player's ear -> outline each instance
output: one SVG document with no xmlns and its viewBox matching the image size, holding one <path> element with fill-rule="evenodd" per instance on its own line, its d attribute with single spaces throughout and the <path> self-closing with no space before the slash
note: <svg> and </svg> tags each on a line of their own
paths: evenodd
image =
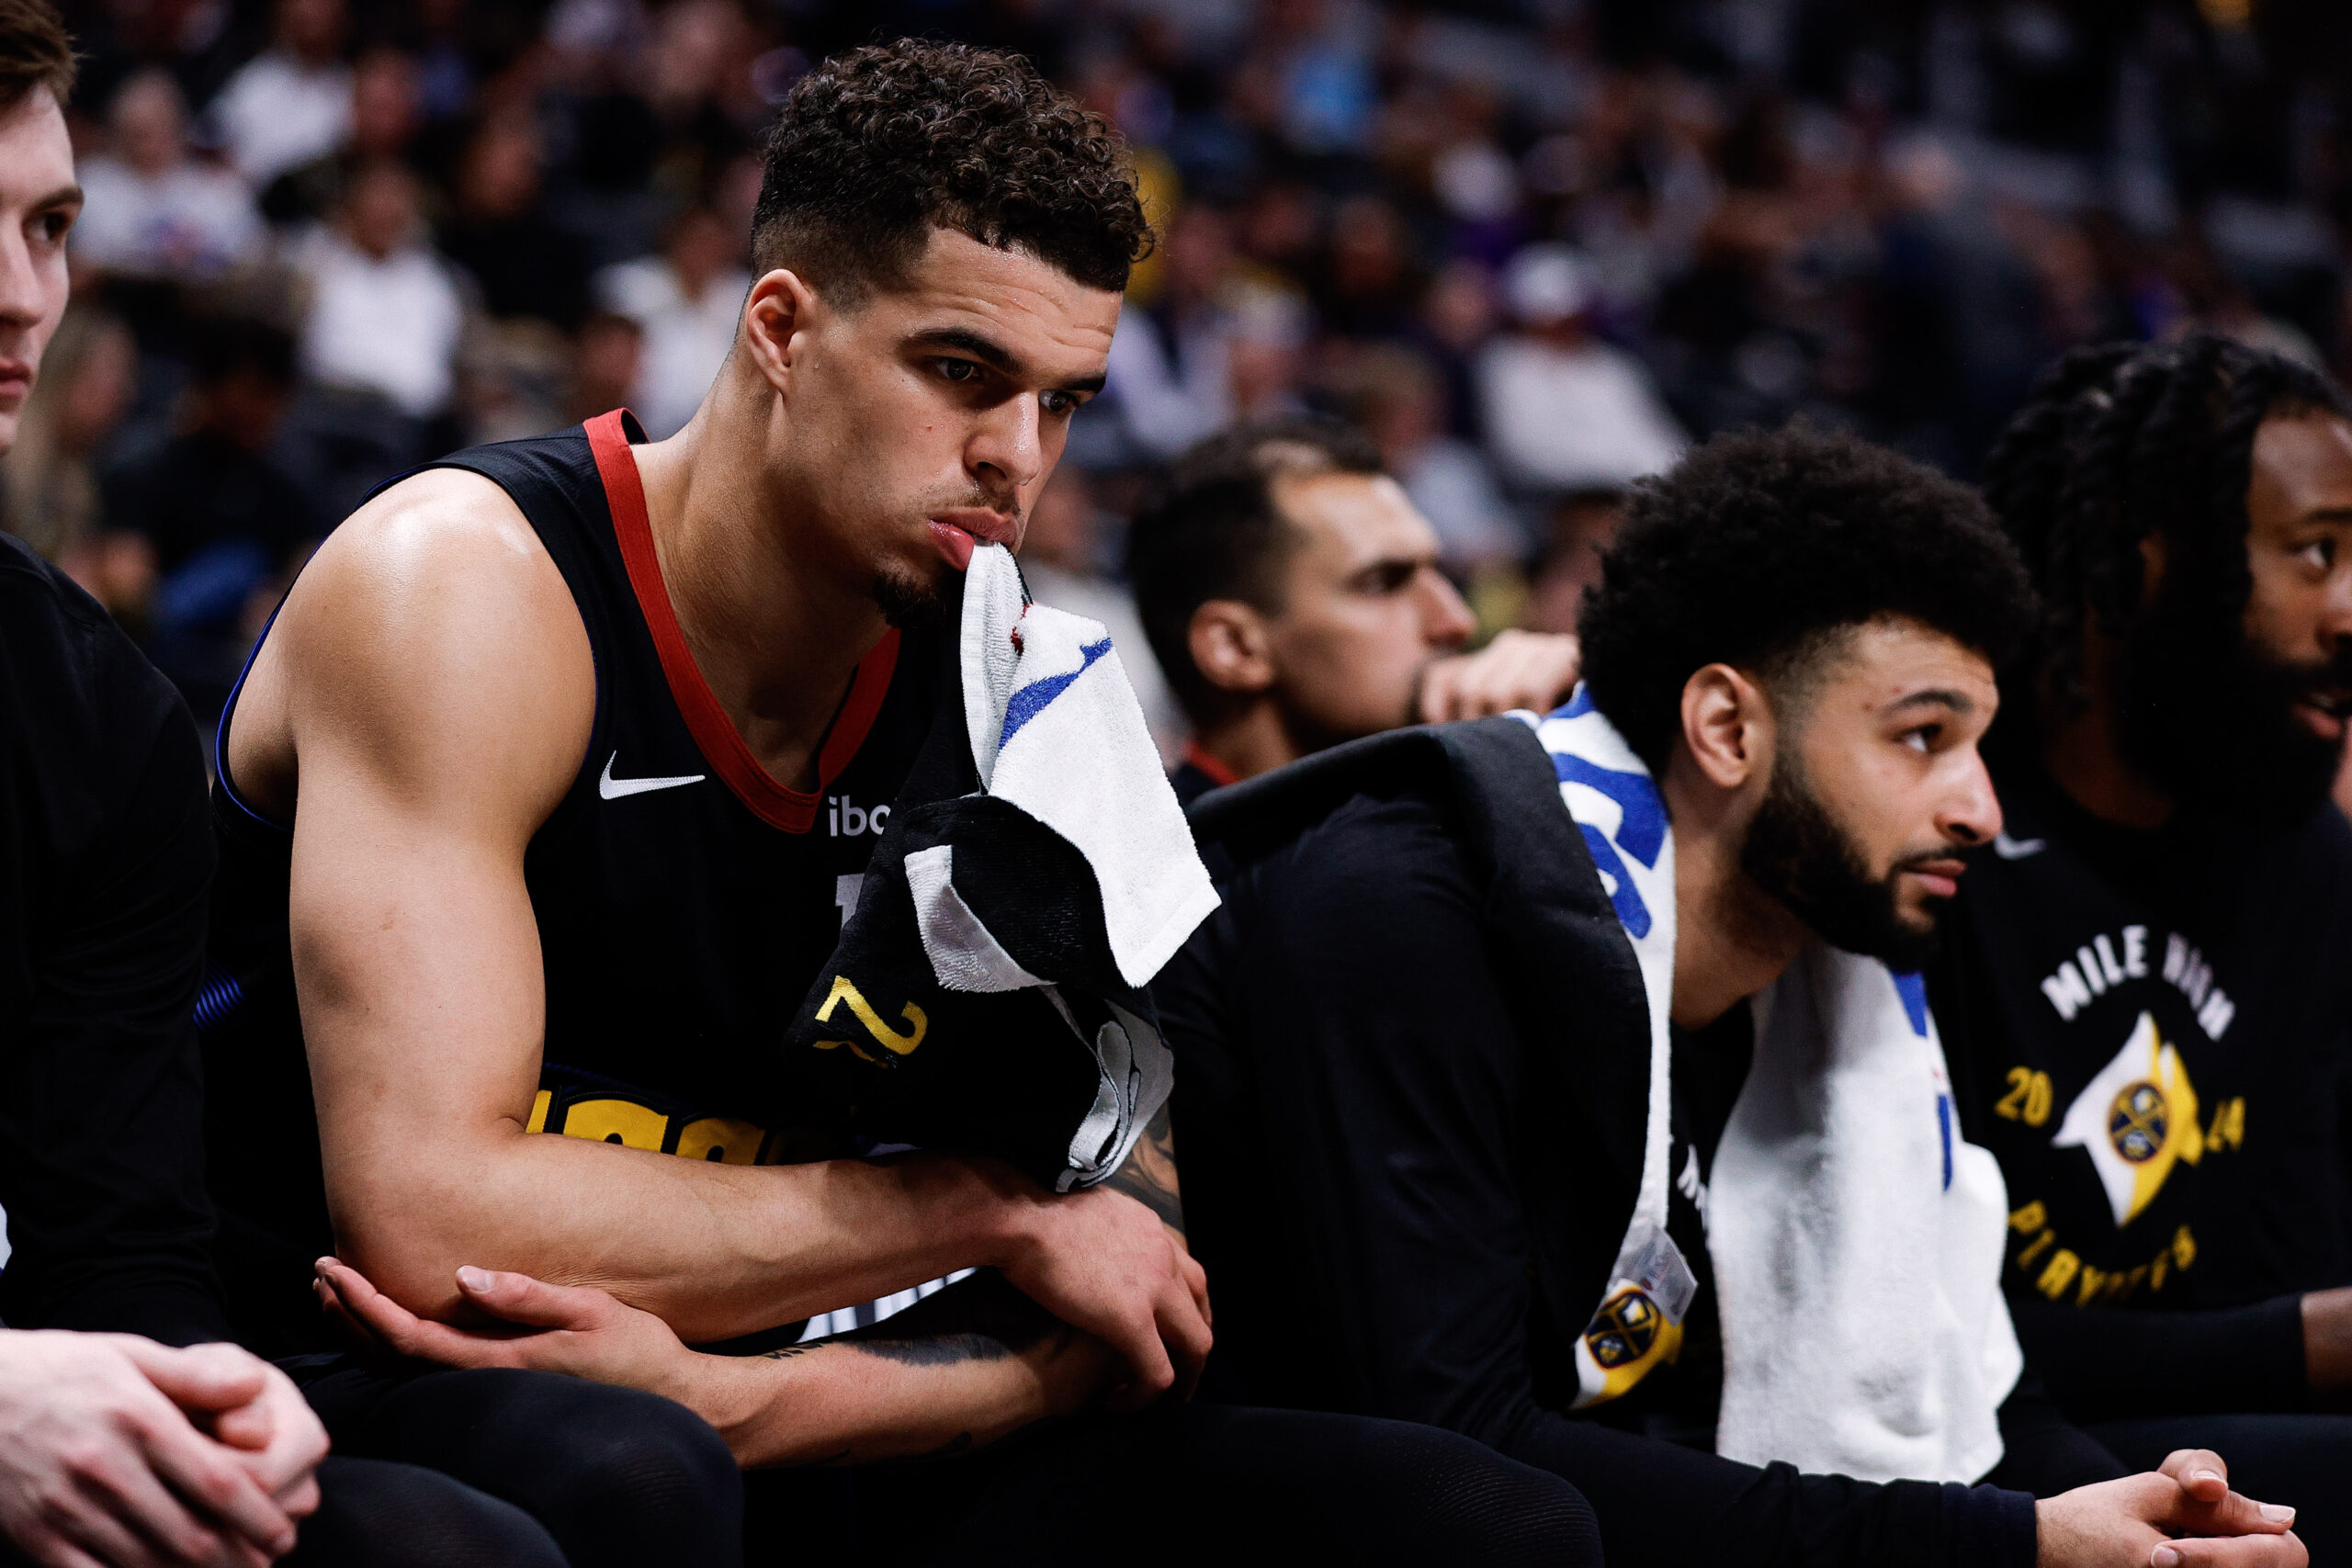
<svg viewBox="0 0 2352 1568">
<path fill-rule="evenodd" d="M 1197 607 L 1187 628 L 1187 647 L 1196 667 L 1211 684 L 1226 691 L 1250 695 L 1267 690 L 1274 682 L 1275 674 L 1264 617 L 1255 607 L 1238 601 L 1211 600 Z"/>
<path fill-rule="evenodd" d="M 1681 739 L 1700 772 L 1717 788 L 1734 792 L 1746 785 L 1760 768 L 1769 769 L 1772 730 L 1772 713 L 1763 693 L 1747 675 L 1728 664 L 1715 663 L 1702 667 L 1687 680 L 1681 700 Z"/>
<path fill-rule="evenodd" d="M 752 287 L 744 305 L 741 327 L 741 344 L 754 368 L 780 394 L 788 394 L 790 374 L 799 348 L 797 340 L 808 324 L 817 303 L 813 292 L 796 272 L 779 267 L 762 276 Z"/>
</svg>

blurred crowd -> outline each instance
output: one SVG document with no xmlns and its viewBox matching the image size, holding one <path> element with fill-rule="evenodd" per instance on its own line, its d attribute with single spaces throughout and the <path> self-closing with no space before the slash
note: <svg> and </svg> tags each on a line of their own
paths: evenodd
<svg viewBox="0 0 2352 1568">
<path fill-rule="evenodd" d="M 2352 212 L 2352 6 L 2279 0 L 92 0 L 64 9 L 87 58 L 72 119 L 88 205 L 74 239 L 74 299 L 0 480 L 0 522 L 62 562 L 136 634 L 207 719 L 306 548 L 380 480 L 458 446 L 539 432 L 625 403 L 658 439 L 688 419 L 733 334 L 763 123 L 809 61 L 866 39 L 922 32 L 1020 49 L 1118 126 L 1133 145 L 1160 243 L 1131 288 L 1105 395 L 1082 414 L 1028 549 L 1059 602 L 1119 623 L 1121 523 L 1156 466 L 1236 417 L 1318 408 L 1360 421 L 1434 527 L 1483 626 L 1570 630 L 1624 486 L 1715 429 L 1810 415 L 1969 473 L 2041 365 L 2071 344 L 2207 326 L 2352 373 L 2352 308 L 2339 254 Z"/>
</svg>

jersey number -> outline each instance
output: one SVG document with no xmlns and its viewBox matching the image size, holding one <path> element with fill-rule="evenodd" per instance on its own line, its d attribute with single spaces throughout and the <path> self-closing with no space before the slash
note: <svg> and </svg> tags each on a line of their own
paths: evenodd
<svg viewBox="0 0 2352 1568">
<path fill-rule="evenodd" d="M 2036 1127 L 2043 1125 L 2050 1116 L 2053 1103 L 2053 1086 L 2048 1073 L 2019 1066 L 2010 1068 L 2006 1076 L 2010 1090 L 1997 1101 L 1995 1110 L 1998 1116 Z"/>
</svg>

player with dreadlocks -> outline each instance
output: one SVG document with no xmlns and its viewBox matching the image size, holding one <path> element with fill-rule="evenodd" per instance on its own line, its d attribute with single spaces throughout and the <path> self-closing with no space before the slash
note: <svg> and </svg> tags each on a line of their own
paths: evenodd
<svg viewBox="0 0 2352 1568">
<path fill-rule="evenodd" d="M 2038 654 L 2009 673 L 1992 760 L 2007 824 L 1962 890 L 1930 983 L 1969 1135 L 2000 1158 L 2012 1205 L 2005 1280 L 2021 1339 L 2063 1404 L 2130 1464 L 2189 1442 L 2228 1451 L 2241 1484 L 2304 1504 L 2298 1526 L 2318 1562 L 2352 1553 L 2352 1514 L 2339 1480 L 2352 1463 L 2352 1417 L 2319 1413 L 2352 1388 L 2352 1270 L 2346 1241 L 2344 1081 L 2352 1021 L 2352 831 L 2325 800 L 2352 711 L 2352 407 L 2323 376 L 2284 358 L 2202 333 L 2164 344 L 2085 347 L 2052 367 L 1989 457 L 1984 488 L 2019 546 L 2047 604 Z"/>
</svg>

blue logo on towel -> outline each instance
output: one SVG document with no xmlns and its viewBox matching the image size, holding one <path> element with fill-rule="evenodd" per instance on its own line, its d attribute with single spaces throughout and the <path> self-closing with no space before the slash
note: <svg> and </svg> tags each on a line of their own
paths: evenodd
<svg viewBox="0 0 2352 1568">
<path fill-rule="evenodd" d="M 1009 699 L 1000 739 L 1000 747 L 1010 741 L 1013 735 L 1080 677 L 1091 666 L 1112 650 L 1112 640 L 1108 636 L 1098 642 L 1082 647 L 1084 661 L 1079 670 L 1044 678 L 1016 690 Z"/>
<path fill-rule="evenodd" d="M 1597 867 L 1608 877 L 1614 913 L 1636 940 L 1648 934 L 1654 921 L 1618 852 L 1622 850 L 1647 868 L 1655 868 L 1667 836 L 1668 819 L 1661 797 L 1646 775 L 1602 768 L 1569 752 L 1551 753 L 1558 781 L 1582 784 L 1603 795 L 1620 806 L 1621 818 L 1614 841 L 1594 825 L 1577 823 Z M 1589 702 L 1579 694 L 1578 703 Z"/>
<path fill-rule="evenodd" d="M 1910 1026 L 1916 1035 L 1925 1038 L 1928 1032 L 1928 1005 L 1922 977 L 1917 972 L 1908 973 L 1892 973 L 1891 977 L 1904 1005 Z"/>
</svg>

